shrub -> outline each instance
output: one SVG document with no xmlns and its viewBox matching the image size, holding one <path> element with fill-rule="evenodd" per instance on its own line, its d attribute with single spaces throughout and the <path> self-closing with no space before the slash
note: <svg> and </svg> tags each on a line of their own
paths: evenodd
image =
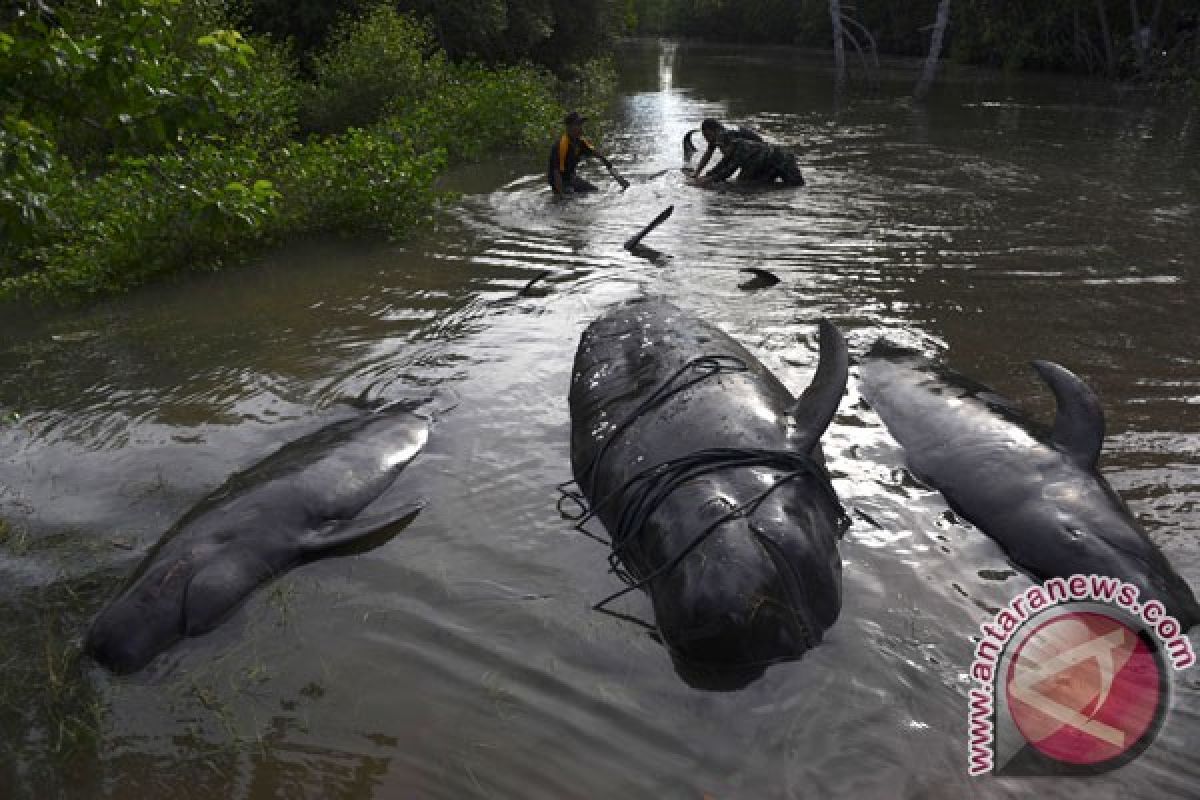
<svg viewBox="0 0 1200 800">
<path fill-rule="evenodd" d="M 20 264 L 0 273 L 0 299 L 17 297 L 71 300 L 122 291 L 171 270 L 214 268 L 288 232 L 376 232 L 395 236 L 408 232 L 431 210 L 437 198 L 433 183 L 446 158 L 441 148 L 422 153 L 382 132 L 353 130 L 292 145 L 266 155 L 250 145 L 216 141 L 194 142 L 175 153 L 122 160 L 95 179 L 73 178 L 58 182 L 46 203 L 56 211 L 52 221 L 38 228 L 36 240 L 23 250 Z"/>
<path fill-rule="evenodd" d="M 0 254 L 31 241 L 36 230 L 45 225 L 53 218 L 50 195 L 56 182 L 61 182 L 70 172 L 69 168 L 58 156 L 53 144 L 43 132 L 31 123 L 14 115 L 0 118 L 0 175 L 5 179 L 0 184 Z"/>
<path fill-rule="evenodd" d="M 260 149 L 279 147 L 291 140 L 297 130 L 299 109 L 304 88 L 297 77 L 295 61 L 287 48 L 265 38 L 253 38 L 246 40 L 253 50 L 249 69 L 237 71 L 224 82 L 221 109 L 226 121 L 222 128 L 223 134 L 239 141 L 255 143 Z"/>
<path fill-rule="evenodd" d="M 43 13 L 27 13 L 0 40 L 0 103 L 50 134 L 60 152 L 78 163 L 99 167 L 109 154 L 147 154 L 176 146 L 180 139 L 244 126 L 248 120 L 288 116 L 287 102 L 272 102 L 272 95 L 261 91 L 266 80 L 286 88 L 292 82 L 275 51 L 264 59 L 239 32 L 228 28 L 216 0 L 156 0 L 113 0 L 102 5 L 74 2 L 57 7 L 53 21 Z M 281 101 L 287 91 L 273 93 Z"/>
<path fill-rule="evenodd" d="M 428 28 L 413 17 L 400 14 L 385 3 L 368 9 L 361 18 L 346 17 L 334 32 L 327 48 L 314 59 L 313 66 L 316 82 L 305 97 L 300 121 L 307 130 L 330 132 L 352 127 L 363 127 L 378 120 L 386 108 L 401 98 L 418 97 L 426 91 L 429 76 L 439 72 L 445 59 L 438 51 Z"/>
<path fill-rule="evenodd" d="M 247 39 L 230 27 L 223 0 L 113 0 L 101 6 L 82 0 L 63 0 L 52 23 L 49 12 L 28 15 L 0 35 L 0 301 L 13 298 L 75 300 L 124 290 L 170 271 L 213 268 L 287 234 L 316 232 L 405 234 L 429 214 L 437 201 L 435 178 L 448 162 L 476 159 L 493 150 L 543 144 L 563 114 L 554 94 L 565 87 L 559 79 L 531 66 L 492 67 L 450 64 L 425 25 L 384 5 L 372 6 L 361 19 L 345 19 L 312 65 L 317 83 L 303 87 L 288 50 L 267 40 Z M 609 73 L 592 67 L 570 84 L 587 103 Z M 309 126 L 335 132 L 296 142 L 298 108 Z"/>
<path fill-rule="evenodd" d="M 0 281 L 0 297 L 22 296 L 72 298 L 121 291 L 170 269 L 217 266 L 229 254 L 241 252 L 249 243 L 266 237 L 278 197 L 254 149 L 244 146 L 220 146 L 214 142 L 195 142 L 191 146 L 163 155 L 121 159 L 93 181 L 81 178 L 59 182 L 49 200 L 56 212 L 52 220 L 36 233 L 35 241 L 24 254 L 22 267 Z"/>
<path fill-rule="evenodd" d="M 443 147 L 451 161 L 476 160 L 490 151 L 536 145 L 546 140 L 564 112 L 553 93 L 554 78 L 547 73 L 525 66 L 491 69 L 478 65 L 456 65 L 446 69 L 441 79 L 423 100 L 396 104 L 386 126 L 400 134 L 418 150 Z"/>
<path fill-rule="evenodd" d="M 384 133 L 355 129 L 338 136 L 315 139 L 284 151 L 277 181 L 286 205 L 284 226 L 293 230 L 339 232 L 365 230 L 397 235 L 407 232 L 432 206 L 436 198 L 433 188 L 434 179 L 445 162 L 444 150 L 435 149 L 418 154 L 410 143 L 403 143 Z"/>
<path fill-rule="evenodd" d="M 570 107 L 578 110 L 587 116 L 598 118 L 602 117 L 603 113 L 615 90 L 617 79 L 616 67 L 610 56 L 593 59 L 564 69 L 562 75 L 559 79 L 556 92 Z"/>
</svg>

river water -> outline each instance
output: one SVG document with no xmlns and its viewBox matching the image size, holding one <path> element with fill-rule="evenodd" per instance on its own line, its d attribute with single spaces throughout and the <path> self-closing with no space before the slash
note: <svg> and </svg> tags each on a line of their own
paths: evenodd
<svg viewBox="0 0 1200 800">
<path fill-rule="evenodd" d="M 569 478 L 567 388 L 579 332 L 610 304 L 641 293 L 660 294 L 729 330 L 798 393 L 812 374 L 817 319 L 834 319 L 858 354 L 882 335 L 944 357 L 1048 420 L 1053 404 L 1026 364 L 1037 357 L 1064 362 L 1098 389 L 1109 419 L 1102 469 L 1186 579 L 1200 587 L 1200 236 L 1200 112 L 1067 79 L 958 70 L 947 73 L 925 109 L 907 102 L 913 65 L 885 65 L 879 89 L 834 101 L 826 56 L 652 43 L 632 44 L 621 53 L 620 93 L 600 140 L 635 185 L 623 194 L 594 168 L 601 193 L 560 205 L 542 187 L 542 152 L 496 160 L 452 177 L 463 197 L 406 244 L 298 242 L 245 269 L 187 277 L 81 311 L 4 311 L 0 326 L 0 417 L 20 413 L 0 429 L 0 636 L 0 797 L 154 798 L 880 798 L 1197 796 L 1200 784 L 1200 682 L 1195 671 L 1178 675 L 1162 735 L 1140 759 L 1114 773 L 1087 779 L 966 778 L 966 677 L 977 627 L 1027 584 L 993 544 L 905 473 L 900 450 L 858 395 L 856 376 L 824 443 L 836 486 L 855 521 L 843 540 L 844 605 L 822 646 L 738 692 L 695 691 L 678 678 L 664 650 L 643 629 L 588 608 L 621 585 L 605 571 L 605 550 L 558 518 L 555 485 Z M 259 591 L 217 632 L 182 643 L 137 677 L 115 679 L 75 655 L 87 621 L 176 518 L 227 478 L 291 440 L 351 413 L 340 397 L 424 395 L 437 388 L 443 407 L 428 448 L 395 487 L 431 501 L 414 523 L 376 550 L 302 566 Z M 680 136 L 708 115 L 750 123 L 798 152 L 810 185 L 802 191 L 705 193 L 683 183 Z M 622 241 L 670 203 L 676 214 L 646 241 L 665 255 L 651 262 L 623 252 Z M 769 267 L 783 282 L 758 293 L 736 288 L 744 266 Z M 518 288 L 549 270 L 547 296 L 516 298 Z M 620 610 L 647 617 L 646 598 L 631 595 Z"/>
</svg>

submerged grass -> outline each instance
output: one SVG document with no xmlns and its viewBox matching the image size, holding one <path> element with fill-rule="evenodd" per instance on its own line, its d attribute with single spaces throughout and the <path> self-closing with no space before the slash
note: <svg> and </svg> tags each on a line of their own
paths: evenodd
<svg viewBox="0 0 1200 800">
<path fill-rule="evenodd" d="M 19 782 L 14 774 L 8 784 L 15 793 L 22 787 L 50 787 L 60 784 L 79 762 L 93 762 L 98 746 L 105 709 L 103 701 L 85 675 L 79 644 L 95 585 L 60 582 L 0 603 L 0 616 L 5 620 L 3 633 L 6 655 L 0 665 L 0 750 L 12 748 L 0 761 L 21 775 Z"/>
<path fill-rule="evenodd" d="M 17 557 L 27 554 L 30 548 L 30 542 L 27 532 L 22 528 L 18 528 L 0 517 L 0 547 Z"/>
</svg>

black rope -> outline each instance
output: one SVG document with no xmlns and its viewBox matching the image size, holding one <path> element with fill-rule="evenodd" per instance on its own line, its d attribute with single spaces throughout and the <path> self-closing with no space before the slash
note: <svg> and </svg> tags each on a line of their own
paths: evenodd
<svg viewBox="0 0 1200 800">
<path fill-rule="evenodd" d="M 604 544 L 611 544 L 582 527 L 590 517 L 587 495 L 593 493 L 595 488 L 591 481 L 601 460 L 611 443 L 640 416 L 677 393 L 709 377 L 725 372 L 743 372 L 749 369 L 742 359 L 730 356 L 708 355 L 688 361 L 674 373 L 629 414 L 627 418 L 615 427 L 597 450 L 589 464 L 583 469 L 578 481 L 567 481 L 556 486 L 560 496 L 556 506 L 562 518 L 579 523 L 574 527 L 582 533 Z M 690 370 L 698 370 L 699 374 L 681 385 L 671 388 L 677 380 Z M 579 513 L 570 513 L 564 509 L 564 501 L 573 502 L 579 509 Z M 572 484 L 578 485 L 579 490 L 570 490 Z M 588 482 L 586 492 L 581 481 Z"/>
<path fill-rule="evenodd" d="M 724 373 L 737 373 L 749 371 L 748 365 L 742 359 L 732 356 L 708 355 L 689 360 L 656 389 L 621 422 L 611 432 L 597 450 L 592 460 L 583 471 L 582 480 L 587 481 L 587 486 L 579 484 L 588 496 L 594 492 L 594 476 L 598 465 L 612 443 L 642 415 L 660 405 L 676 394 L 711 377 Z M 696 371 L 696 375 L 677 385 L 676 381 L 690 371 Z"/>
<path fill-rule="evenodd" d="M 708 355 L 689 360 L 631 412 L 628 417 L 614 428 L 582 472 L 579 480 L 588 481 L 587 493 L 593 493 L 595 488 L 590 482 L 600 462 L 611 443 L 640 416 L 668 399 L 675 394 L 703 380 L 723 372 L 743 372 L 749 369 L 742 359 L 730 356 Z M 556 487 L 560 494 L 556 507 L 562 517 L 577 523 L 576 530 L 607 546 L 610 542 L 583 528 L 591 515 L 583 485 L 575 481 L 566 481 Z M 682 384 L 672 387 L 676 380 L 692 369 L 700 373 Z M 570 513 L 564 509 L 564 501 L 573 502 L 579 509 L 578 513 Z M 579 491 L 568 488 L 573 484 L 579 485 Z"/>
<path fill-rule="evenodd" d="M 722 372 L 742 372 L 750 369 L 742 359 L 728 356 L 704 356 L 688 362 L 671 376 L 614 428 L 579 477 L 588 490 L 570 490 L 571 481 L 559 485 L 558 509 L 563 517 L 574 521 L 576 530 L 599 542 L 610 545 L 609 570 L 627 585 L 593 606 L 595 610 L 613 614 L 606 605 L 670 572 L 722 525 L 734 519 L 753 514 L 765 499 L 780 486 L 803 476 L 813 477 L 839 513 L 839 523 L 843 526 L 849 522 L 824 467 L 808 455 L 789 451 L 730 447 L 702 449 L 646 469 L 629 478 L 618 488 L 589 507 L 587 497 L 595 492 L 595 475 L 600 462 L 612 442 L 640 416 L 692 385 Z M 708 526 L 666 563 L 637 578 L 622 566 L 621 560 L 648 520 L 672 492 L 690 481 L 722 470 L 752 467 L 775 469 L 782 473 L 776 481 L 749 500 L 734 508 Z M 613 502 L 621 502 L 620 513 L 607 541 L 586 528 L 587 523 L 598 515 L 598 510 Z M 570 514 L 562 507 L 566 499 L 578 505 L 579 513 Z M 699 374 L 682 383 L 675 384 L 687 371 L 699 368 Z"/>
<path fill-rule="evenodd" d="M 632 477 L 616 491 L 597 502 L 581 524 L 596 516 L 598 509 L 615 500 L 622 501 L 620 515 L 610 535 L 613 549 L 609 556 L 610 571 L 625 583 L 626 587 L 596 604 L 595 608 L 602 610 L 605 605 L 635 590 L 644 588 L 655 579 L 672 571 L 722 525 L 735 519 L 750 516 L 780 486 L 805 476 L 815 477 L 821 489 L 839 511 L 839 516 L 844 519 L 845 515 L 824 469 L 807 455 L 792 452 L 743 448 L 714 448 L 694 452 L 644 471 Z M 636 577 L 621 566 L 621 561 L 644 526 L 670 494 L 683 485 L 702 476 L 730 469 L 753 467 L 776 469 L 781 472 L 778 479 L 747 501 L 733 508 L 709 525 L 668 561 L 641 577 Z"/>
</svg>

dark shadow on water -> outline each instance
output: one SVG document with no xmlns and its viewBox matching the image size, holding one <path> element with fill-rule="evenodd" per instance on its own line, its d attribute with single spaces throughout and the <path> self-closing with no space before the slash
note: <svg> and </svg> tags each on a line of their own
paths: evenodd
<svg viewBox="0 0 1200 800">
<path fill-rule="evenodd" d="M 629 250 L 633 256 L 646 260 L 658 267 L 664 267 L 669 265 L 672 259 L 671 256 L 659 250 L 640 244 Z"/>
<path fill-rule="evenodd" d="M 678 676 L 691 688 L 710 692 L 734 692 L 744 689 L 762 677 L 765 671 L 766 666 L 759 666 L 734 669 L 716 669 L 688 664 L 677 659 L 673 659 L 675 670 Z"/>
</svg>

